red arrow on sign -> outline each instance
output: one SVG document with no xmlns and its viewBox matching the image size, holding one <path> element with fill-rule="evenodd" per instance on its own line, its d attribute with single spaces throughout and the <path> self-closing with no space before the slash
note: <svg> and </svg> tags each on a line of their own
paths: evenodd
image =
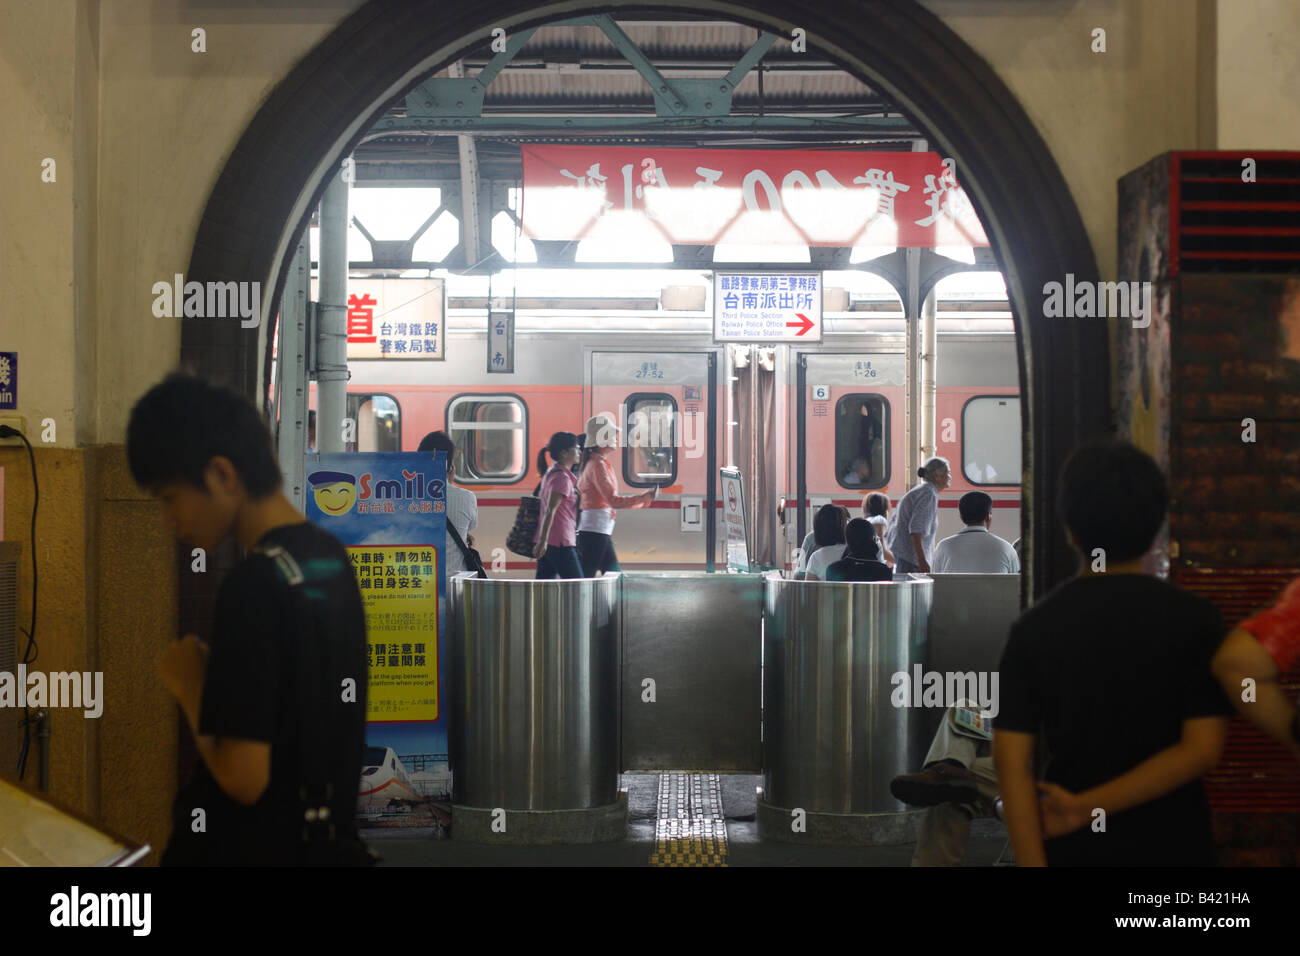
<svg viewBox="0 0 1300 956">
<path fill-rule="evenodd" d="M 801 313 L 796 313 L 797 317 L 802 320 L 802 324 L 797 322 L 787 322 L 787 327 L 798 327 L 799 329 L 795 336 L 801 336 L 814 327 L 814 322 Z"/>
</svg>

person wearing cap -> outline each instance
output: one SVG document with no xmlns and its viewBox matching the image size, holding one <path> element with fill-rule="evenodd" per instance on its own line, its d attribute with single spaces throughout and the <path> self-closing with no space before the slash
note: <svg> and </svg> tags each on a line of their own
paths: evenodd
<svg viewBox="0 0 1300 956">
<path fill-rule="evenodd" d="M 608 415 L 595 415 L 586 422 L 578 489 L 582 507 L 577 528 L 577 546 L 585 577 L 594 577 L 599 572 L 620 570 L 612 540 L 616 509 L 649 507 L 656 497 L 657 486 L 636 495 L 618 495 L 614 470 L 609 458 L 617 443 L 618 430 Z"/>
<path fill-rule="evenodd" d="M 343 472 L 322 470 L 310 474 L 307 479 L 312 488 L 315 502 L 320 510 L 325 514 L 336 517 L 347 513 L 356 501 L 356 480 L 354 475 Z"/>
<path fill-rule="evenodd" d="M 571 469 L 579 456 L 578 436 L 564 431 L 554 433 L 547 445 L 538 453 L 537 466 L 543 477 L 536 492 L 543 509 L 535 544 L 534 557 L 538 559 L 537 579 L 575 579 L 584 576 L 576 548 L 575 533 L 577 502 L 577 480 Z M 545 467 L 548 453 L 552 461 L 550 468 Z"/>
<path fill-rule="evenodd" d="M 930 574 L 931 568 L 926 555 L 931 551 L 937 527 L 938 494 L 949 486 L 951 479 L 948 460 L 934 456 L 917 472 L 922 481 L 905 494 L 898 504 L 894 523 L 887 533 L 887 544 L 895 559 L 895 574 L 914 573 Z"/>
</svg>

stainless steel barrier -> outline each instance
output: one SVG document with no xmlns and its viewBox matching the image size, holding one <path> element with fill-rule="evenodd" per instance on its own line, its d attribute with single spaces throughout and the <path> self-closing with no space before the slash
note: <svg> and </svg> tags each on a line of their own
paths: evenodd
<svg viewBox="0 0 1300 956">
<path fill-rule="evenodd" d="M 928 670 L 944 674 L 991 675 L 997 672 L 1011 625 L 1020 615 L 1020 576 L 1016 574 L 935 574 L 932 611 L 930 617 Z M 942 721 L 943 711 L 929 710 L 925 716 L 926 735 L 932 735 Z"/>
<path fill-rule="evenodd" d="M 894 676 L 925 660 L 933 583 L 925 576 L 883 583 L 840 583 L 785 580 L 771 572 L 766 582 L 764 690 L 764 802 L 779 809 L 835 814 L 898 813 L 909 809 L 892 797 L 887 786 L 894 776 L 917 770 L 928 745 L 920 707 L 893 706 Z"/>
<path fill-rule="evenodd" d="M 626 771 L 698 771 L 759 773 L 761 766 L 761 637 L 764 578 L 758 574 L 719 574 L 680 572 L 623 572 L 621 610 L 623 638 L 621 768 Z"/>
<path fill-rule="evenodd" d="M 559 580 L 478 579 L 459 575 L 452 580 L 449 754 L 453 773 L 453 833 L 460 825 L 459 808 L 529 811 L 587 810 L 617 803 L 618 602 L 619 574 L 593 579 Z"/>
<path fill-rule="evenodd" d="M 1016 574 L 934 574 L 933 604 L 930 620 L 928 668 L 937 671 L 996 671 L 1012 624 L 1020 614 L 1020 576 Z"/>
</svg>

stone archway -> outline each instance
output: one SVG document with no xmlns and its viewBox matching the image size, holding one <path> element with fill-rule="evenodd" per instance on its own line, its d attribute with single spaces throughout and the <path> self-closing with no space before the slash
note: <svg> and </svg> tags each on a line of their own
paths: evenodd
<svg viewBox="0 0 1300 956">
<path fill-rule="evenodd" d="M 691 4 L 612 0 L 597 4 L 580 0 L 490 0 L 458 6 L 428 1 L 397 3 L 372 0 L 349 17 L 293 69 L 259 110 L 223 170 L 202 216 L 190 264 L 191 280 L 259 281 L 274 293 L 263 297 L 264 318 L 277 302 L 285 281 L 288 245 L 324 192 L 326 176 L 350 152 L 379 115 L 410 88 L 500 27 L 509 31 L 576 15 L 599 13 L 705 13 L 779 33 L 802 27 L 810 44 L 898 103 L 943 155 L 956 158 L 963 183 L 983 222 L 1006 282 L 1016 323 L 1026 461 L 1022 526 L 1031 554 L 1026 590 L 1036 597 L 1073 572 L 1076 563 L 1053 516 L 1055 477 L 1066 455 L 1080 441 L 1106 433 L 1110 426 L 1107 333 L 1104 323 L 1044 317 L 1042 287 L 1073 272 L 1077 282 L 1097 279 L 1097 265 L 1075 204 L 1055 161 L 1022 107 L 984 61 L 947 26 L 913 0 L 862 0 L 850 6 L 809 4 L 793 0 L 692 0 Z M 199 372 L 258 395 L 264 358 L 257 331 L 187 319 L 182 328 L 182 361 Z"/>
</svg>

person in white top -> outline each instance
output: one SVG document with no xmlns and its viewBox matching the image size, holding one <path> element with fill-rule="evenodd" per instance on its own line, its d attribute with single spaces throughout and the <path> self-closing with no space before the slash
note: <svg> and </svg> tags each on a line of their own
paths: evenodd
<svg viewBox="0 0 1300 956">
<path fill-rule="evenodd" d="M 808 559 L 806 567 L 806 578 L 810 580 L 826 580 L 826 570 L 830 564 L 840 560 L 844 555 L 846 547 L 845 527 L 848 520 L 848 511 L 842 507 L 832 504 L 825 504 L 817 513 L 814 519 L 813 535 L 818 546 Z"/>
<path fill-rule="evenodd" d="M 935 546 L 931 565 L 934 573 L 1020 573 L 1020 563 L 1012 545 L 990 532 L 993 499 L 985 493 L 976 491 L 963 495 L 959 502 L 959 511 L 963 522 L 966 526 L 964 530 L 941 541 Z"/>
<path fill-rule="evenodd" d="M 895 563 L 893 555 L 885 542 L 885 535 L 888 524 L 888 516 L 890 508 L 889 498 L 885 494 L 878 492 L 873 492 L 863 499 L 863 517 L 871 523 L 877 536 L 882 553 L 880 560 L 892 569 Z"/>
<path fill-rule="evenodd" d="M 473 493 L 452 483 L 454 476 L 453 461 L 456 451 L 453 440 L 443 431 L 434 431 L 425 436 L 417 450 L 422 453 L 445 452 L 447 456 L 446 487 L 446 521 L 454 526 L 468 548 L 474 547 L 473 537 L 470 533 L 477 525 L 477 500 Z M 444 559 L 447 579 L 469 569 L 466 565 L 464 555 L 452 536 L 447 534 Z"/>
</svg>

